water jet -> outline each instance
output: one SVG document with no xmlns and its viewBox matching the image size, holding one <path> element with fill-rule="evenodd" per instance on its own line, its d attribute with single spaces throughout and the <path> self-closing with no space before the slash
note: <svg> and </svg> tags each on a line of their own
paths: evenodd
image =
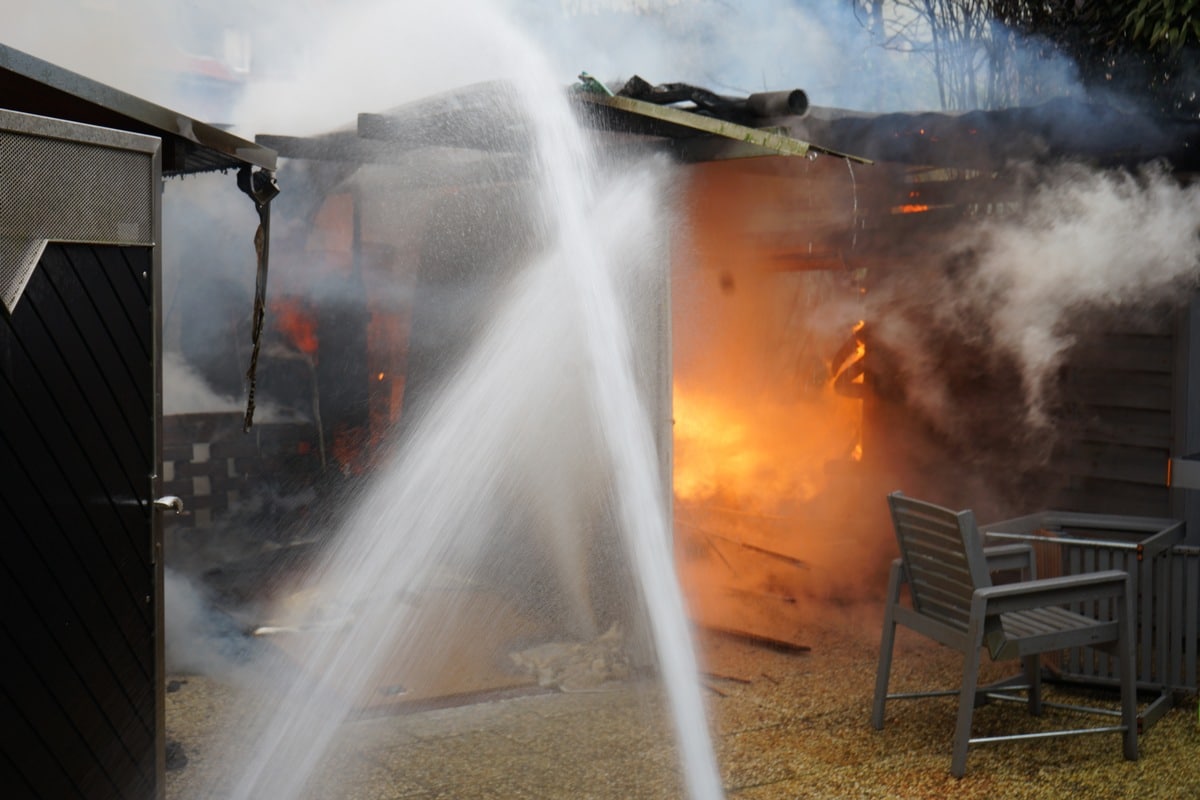
<svg viewBox="0 0 1200 800">
<path fill-rule="evenodd" d="M 300 797 L 342 722 L 367 697 L 410 698 L 431 663 L 447 669 L 445 643 L 472 630 L 500 628 L 504 606 L 537 611 L 559 635 L 579 640 L 621 631 L 638 668 L 659 673 L 669 703 L 684 780 L 693 798 L 721 797 L 684 603 L 673 569 L 669 504 L 669 385 L 663 332 L 669 307 L 662 255 L 671 222 L 663 216 L 664 160 L 639 161 L 635 169 L 603 164 L 578 126 L 562 86 L 532 57 L 525 58 L 519 83 L 493 84 L 476 99 L 493 113 L 499 148 L 520 158 L 528 175 L 525 188 L 474 186 L 471 190 L 502 203 L 467 206 L 481 217 L 462 216 L 461 193 L 443 192 L 435 206 L 469 222 L 461 228 L 427 217 L 434 238 L 422 261 L 456 280 L 425 280 L 426 297 L 442 297 L 462 314 L 415 332 L 441 331 L 427 352 L 414 351 L 401 424 L 378 444 L 372 473 L 344 497 L 344 519 L 292 594 L 307 597 L 299 623 L 265 626 L 280 637 L 279 657 L 261 668 L 267 680 L 253 690 L 263 702 L 248 704 L 225 751 L 238 765 L 230 782 L 210 790 L 231 797 Z M 380 276 L 351 261 L 367 286 Z M 361 192 L 370 177 L 355 176 L 346 184 Z M 496 218 L 515 208 L 521 223 Z M 379 230 L 400 223 L 376 220 Z"/>
</svg>

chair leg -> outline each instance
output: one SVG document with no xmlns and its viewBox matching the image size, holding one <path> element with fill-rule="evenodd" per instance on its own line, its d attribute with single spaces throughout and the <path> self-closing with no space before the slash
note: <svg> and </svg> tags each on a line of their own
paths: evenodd
<svg viewBox="0 0 1200 800">
<path fill-rule="evenodd" d="M 957 778 L 962 778 L 965 772 L 980 665 L 980 657 L 982 645 L 982 625 L 974 614 L 968 633 L 968 646 L 964 656 L 963 678 L 959 696 L 958 714 L 953 746 L 951 773 Z"/>
<path fill-rule="evenodd" d="M 875 730 L 882 730 L 884 723 L 884 714 L 894 646 L 896 624 L 894 620 L 894 609 L 899 600 L 902 577 L 901 561 L 895 560 L 892 565 L 890 572 L 886 606 L 882 632 L 877 676 L 871 721 Z"/>
<path fill-rule="evenodd" d="M 1138 756 L 1136 648 L 1135 640 L 1135 600 L 1131 577 L 1127 582 L 1125 596 L 1121 599 L 1120 618 L 1118 624 L 1118 634 L 1119 638 L 1117 650 L 1119 662 L 1122 710 L 1122 723 L 1126 728 L 1124 734 L 1123 752 L 1126 759 L 1137 760 Z"/>
<path fill-rule="evenodd" d="M 1022 660 L 1025 678 L 1028 685 L 1028 709 L 1030 714 L 1034 716 L 1041 716 L 1043 711 L 1041 693 L 1041 678 L 1040 657 L 1037 655 L 1025 656 Z"/>
</svg>

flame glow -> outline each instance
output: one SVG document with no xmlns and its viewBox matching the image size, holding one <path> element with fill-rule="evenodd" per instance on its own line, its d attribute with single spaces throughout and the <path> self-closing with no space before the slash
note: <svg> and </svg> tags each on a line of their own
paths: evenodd
<svg viewBox="0 0 1200 800">
<path fill-rule="evenodd" d="M 310 355 L 316 354 L 319 345 L 314 314 L 298 297 L 276 297 L 271 304 L 270 313 L 275 329 L 282 333 L 290 343 L 303 353 Z"/>
<path fill-rule="evenodd" d="M 677 378 L 674 390 L 675 450 L 674 490 L 677 501 L 688 503 L 712 502 L 770 514 L 812 499 L 827 486 L 829 462 L 857 460 L 861 455 L 861 401 L 836 394 L 831 381 L 815 393 L 796 403 L 767 398 L 750 403 L 719 387 L 688 388 Z"/>
<path fill-rule="evenodd" d="M 854 571 L 840 568 L 861 549 L 846 525 L 847 510 L 862 504 L 860 486 L 865 355 L 860 289 L 839 259 L 809 259 L 801 269 L 778 269 L 782 253 L 795 253 L 797 243 L 788 235 L 798 214 L 816 214 L 820 208 L 853 206 L 853 197 L 842 196 L 844 170 L 781 161 L 776 167 L 725 162 L 697 167 L 693 181 L 689 248 L 678 248 L 673 287 L 673 345 L 674 492 L 678 564 L 695 619 L 702 624 L 787 641 L 795 639 L 797 616 L 808 612 L 800 598 L 861 594 Z M 816 241 L 805 252 L 834 253 L 837 244 Z"/>
</svg>

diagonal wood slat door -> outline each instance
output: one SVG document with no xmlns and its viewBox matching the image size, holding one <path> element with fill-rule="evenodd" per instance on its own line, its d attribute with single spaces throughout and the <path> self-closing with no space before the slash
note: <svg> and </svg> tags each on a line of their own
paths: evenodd
<svg viewBox="0 0 1200 800">
<path fill-rule="evenodd" d="M 153 256 L 151 248 L 50 243 L 12 315 L 0 314 L 0 551 L 0 649 L 5 655 L 0 677 L 0 703 L 3 707 L 1 779 L 11 797 L 144 799 L 157 796 L 158 709 L 153 542 L 154 409 Z"/>
</svg>

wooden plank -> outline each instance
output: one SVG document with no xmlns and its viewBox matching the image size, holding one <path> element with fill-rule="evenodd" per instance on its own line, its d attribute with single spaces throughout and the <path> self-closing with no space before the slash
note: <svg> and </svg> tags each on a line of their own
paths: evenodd
<svg viewBox="0 0 1200 800">
<path fill-rule="evenodd" d="M 930 606 L 941 607 L 954 610 L 954 616 L 965 620 L 968 614 L 972 592 L 970 587 L 957 586 L 924 579 L 914 578 L 910 586 L 916 606 L 923 612 Z"/>
<path fill-rule="evenodd" d="M 965 575 L 969 575 L 969 567 L 960 545 L 957 550 L 947 547 L 906 538 L 902 543 L 901 548 L 906 558 L 914 560 L 923 559 L 938 563 L 941 569 L 958 571 Z"/>
<path fill-rule="evenodd" d="M 1096 620 L 1056 607 L 1049 607 L 1024 611 L 1007 613 L 1002 616 L 1005 633 L 1013 638 L 1020 638 L 1046 635 L 1061 631 L 1069 631 L 1098 624 Z"/>
<path fill-rule="evenodd" d="M 1078 442 L 1061 457 L 1061 468 L 1066 474 L 1166 487 L 1168 457 L 1166 452 L 1155 448 L 1142 448 L 1113 444 L 1089 442 Z"/>
<path fill-rule="evenodd" d="M 1071 365 L 1069 373 L 1090 368 L 1098 368 L 1106 371 L 1153 372 L 1170 374 L 1173 368 L 1174 344 L 1172 337 L 1168 335 L 1136 334 L 1120 334 L 1112 332 L 1106 332 L 1097 336 L 1088 338 L 1070 350 L 1067 361 Z"/>
<path fill-rule="evenodd" d="M 1170 374 L 1146 373 L 1120 375 L 1100 370 L 1072 370 L 1066 380 L 1064 392 L 1068 398 L 1081 398 L 1087 405 L 1144 409 L 1171 412 L 1173 383 Z"/>
<path fill-rule="evenodd" d="M 882 192 L 875 192 L 863 201 L 870 212 L 885 211 L 900 205 L 922 205 L 935 208 L 948 207 L 976 207 L 1021 201 L 1027 193 L 1009 173 L 983 173 L 982 175 L 962 178 L 923 180 L 908 180 L 889 196 Z"/>
<path fill-rule="evenodd" d="M 1076 476 L 1067 487 L 1057 495 L 1052 505 L 1065 511 L 1082 511 L 1096 513 L 1116 513 L 1158 517 L 1169 516 L 1170 491 L 1168 487 L 1083 476 Z"/>
<path fill-rule="evenodd" d="M 1079 411 L 1082 421 L 1082 426 L 1077 435 L 1078 439 L 1102 443 L 1160 449 L 1165 452 L 1170 450 L 1173 441 L 1172 418 L 1170 411 L 1094 406 L 1088 406 Z"/>
<path fill-rule="evenodd" d="M 623 121 L 644 121 L 661 126 L 661 133 L 698 146 L 702 141 L 697 137 L 702 134 L 741 143 L 749 148 L 747 155 L 771 155 L 804 156 L 810 149 L 863 163 L 872 163 L 870 159 L 839 152 L 769 130 L 752 128 L 712 117 L 689 112 L 666 105 L 660 105 L 622 96 L 614 96 L 588 92 L 576 92 L 571 99 L 593 106 L 594 111 L 607 110 L 595 115 L 595 119 L 604 119 L 616 124 L 617 129 L 623 129 Z M 712 154 L 695 156 L 701 160 L 707 160 Z M 360 120 L 360 135 L 364 135 Z"/>
<path fill-rule="evenodd" d="M 930 600 L 920 603 L 919 612 L 924 616 L 930 617 L 961 630 L 965 630 L 969 623 L 969 610 L 955 603 L 938 602 L 934 600 Z"/>
<path fill-rule="evenodd" d="M 972 589 L 971 576 L 967 570 L 962 568 L 949 569 L 941 562 L 916 555 L 909 554 L 905 557 L 911 580 L 916 583 L 925 583 L 940 587 L 945 591 L 959 594 L 961 590 L 965 590 L 968 598 Z"/>
</svg>

